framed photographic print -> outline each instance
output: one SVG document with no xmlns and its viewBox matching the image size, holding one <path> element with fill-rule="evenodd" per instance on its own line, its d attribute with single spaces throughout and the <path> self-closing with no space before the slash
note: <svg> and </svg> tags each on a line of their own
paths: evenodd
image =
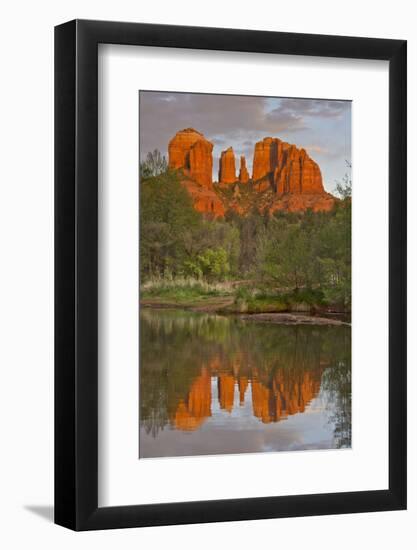
<svg viewBox="0 0 417 550">
<path fill-rule="evenodd" d="M 56 354 L 55 369 L 55 522 L 75 530 L 82 530 L 405 509 L 406 505 L 406 41 L 77 20 L 55 27 Z"/>
</svg>

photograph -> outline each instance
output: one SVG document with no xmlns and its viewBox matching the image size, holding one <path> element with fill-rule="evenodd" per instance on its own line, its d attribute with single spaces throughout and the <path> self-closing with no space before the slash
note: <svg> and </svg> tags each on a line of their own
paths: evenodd
<svg viewBox="0 0 417 550">
<path fill-rule="evenodd" d="M 417 460 L 417 276 L 417 161 L 417 42 L 415 6 L 404 0 L 381 6 L 364 2 L 338 6 L 329 0 L 238 4 L 219 0 L 197 6 L 187 0 L 144 2 L 21 0 L 3 5 L 1 113 L 2 144 L 2 319 L 0 416 L 2 420 L 0 548 L 56 550 L 142 550 L 209 550 L 233 547 L 248 550 L 273 542 L 296 549 L 359 550 L 368 539 L 377 550 L 416 549 L 417 499 Z"/>
<path fill-rule="evenodd" d="M 139 405 L 139 459 L 147 458 L 351 448 L 351 209 L 352 205 L 351 148 L 351 100 L 252 96 L 139 90 L 139 268 L 140 272 Z"/>
</svg>

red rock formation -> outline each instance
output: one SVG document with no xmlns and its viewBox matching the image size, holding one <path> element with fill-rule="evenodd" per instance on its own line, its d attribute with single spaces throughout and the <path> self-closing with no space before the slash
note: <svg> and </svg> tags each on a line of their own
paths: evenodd
<svg viewBox="0 0 417 550">
<path fill-rule="evenodd" d="M 210 217 L 216 218 L 219 217 L 223 217 L 225 213 L 225 205 L 214 190 L 203 186 L 190 179 L 182 179 L 181 181 L 182 185 L 186 188 L 193 201 L 195 210 Z"/>
<path fill-rule="evenodd" d="M 247 183 L 249 180 L 249 174 L 246 165 L 246 161 L 245 156 L 242 155 L 240 158 L 240 162 L 239 181 L 241 183 Z"/>
<path fill-rule="evenodd" d="M 294 212 L 310 209 L 314 211 L 327 211 L 332 209 L 337 199 L 324 190 L 320 168 L 316 162 L 310 158 L 306 151 L 276 138 L 268 137 L 255 144 L 253 164 L 253 189 L 263 195 L 257 204 L 260 212 L 282 210 Z M 232 198 L 221 192 L 221 188 L 214 187 L 212 183 L 212 153 L 213 145 L 199 132 L 191 128 L 187 128 L 178 132 L 169 143 L 169 169 L 181 169 L 183 176 L 180 181 L 192 197 L 195 209 L 202 213 L 215 218 L 224 216 L 227 209 L 233 210 L 244 216 L 253 207 L 248 202 L 248 194 L 241 194 L 236 188 Z M 219 183 L 228 185 L 237 181 L 236 176 L 235 156 L 232 147 L 221 153 L 219 172 Z M 239 181 L 246 184 L 249 180 L 245 157 L 240 158 Z"/>
<path fill-rule="evenodd" d="M 253 180 L 258 180 L 266 176 L 271 176 L 277 164 L 278 152 L 278 142 L 281 142 L 276 138 L 267 137 L 255 144 L 253 163 Z"/>
<path fill-rule="evenodd" d="M 301 194 L 324 194 L 324 190 L 320 168 L 309 156 L 303 148 L 299 149 L 295 146 L 282 141 L 277 138 L 266 137 L 263 141 L 256 143 L 254 152 L 253 171 L 253 180 L 259 180 L 266 178 L 270 181 L 279 196 L 286 193 Z"/>
<path fill-rule="evenodd" d="M 328 193 L 324 192 L 321 194 L 293 194 L 289 193 L 281 196 L 277 196 L 276 198 L 269 207 L 269 211 L 271 214 L 276 211 L 299 212 L 303 212 L 308 209 L 314 212 L 325 211 L 330 211 L 333 207 L 336 201 L 335 197 Z"/>
<path fill-rule="evenodd" d="M 235 157 L 234 152 L 232 147 L 230 147 L 226 150 L 222 151 L 219 164 L 219 183 L 226 183 L 224 184 L 234 183 L 236 180 L 236 174 Z"/>
<path fill-rule="evenodd" d="M 190 163 L 190 177 L 202 185 L 208 188 L 212 188 L 212 171 L 213 165 L 212 154 L 213 144 L 206 140 L 199 140 L 191 147 L 189 155 Z"/>
<path fill-rule="evenodd" d="M 181 169 L 188 176 L 205 187 L 212 188 L 212 169 L 213 165 L 212 156 L 213 144 L 205 139 L 204 135 L 191 128 L 187 128 L 178 132 L 171 140 L 168 145 L 169 165 L 169 169 Z"/>
<path fill-rule="evenodd" d="M 299 149 L 295 146 L 291 145 L 283 151 L 282 157 L 279 161 L 274 171 L 274 181 L 277 194 L 281 195 L 286 193 L 301 194 L 324 194 L 324 190 L 320 168 L 308 155 L 304 149 Z"/>
</svg>

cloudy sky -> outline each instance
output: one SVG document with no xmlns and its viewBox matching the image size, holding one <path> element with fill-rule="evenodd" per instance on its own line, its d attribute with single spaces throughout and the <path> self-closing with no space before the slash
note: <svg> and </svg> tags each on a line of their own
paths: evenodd
<svg viewBox="0 0 417 550">
<path fill-rule="evenodd" d="M 222 95 L 140 91 L 140 154 L 142 160 L 148 152 L 158 148 L 167 157 L 168 142 L 179 130 L 191 127 L 202 133 L 214 144 L 213 155 L 213 179 L 218 180 L 218 160 L 222 151 L 232 145 L 238 163 L 239 155 L 245 154 L 249 173 L 252 173 L 253 152 L 255 143 L 267 136 L 278 137 L 283 140 L 305 148 L 310 155 L 320 165 L 326 190 L 333 191 L 337 181 L 341 181 L 347 170 L 346 161 L 351 161 L 351 102 L 347 101 Z"/>
</svg>

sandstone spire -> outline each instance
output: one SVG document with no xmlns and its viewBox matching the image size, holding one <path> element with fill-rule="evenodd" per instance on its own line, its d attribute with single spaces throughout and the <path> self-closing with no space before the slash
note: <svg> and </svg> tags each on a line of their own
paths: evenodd
<svg viewBox="0 0 417 550">
<path fill-rule="evenodd" d="M 246 160 L 244 155 L 243 154 L 240 158 L 240 162 L 239 181 L 241 183 L 247 183 L 249 180 L 249 174 L 246 165 Z"/>
<path fill-rule="evenodd" d="M 205 187 L 212 188 L 212 165 L 213 167 L 212 154 L 213 144 L 205 139 L 204 135 L 197 131 L 191 128 L 187 128 L 178 132 L 171 140 L 168 145 L 169 165 L 169 169 L 181 169 L 188 176 Z"/>
<path fill-rule="evenodd" d="M 235 157 L 234 152 L 232 147 L 230 147 L 221 153 L 220 161 L 219 166 L 219 183 L 234 183 L 236 180 L 236 174 Z"/>
</svg>

